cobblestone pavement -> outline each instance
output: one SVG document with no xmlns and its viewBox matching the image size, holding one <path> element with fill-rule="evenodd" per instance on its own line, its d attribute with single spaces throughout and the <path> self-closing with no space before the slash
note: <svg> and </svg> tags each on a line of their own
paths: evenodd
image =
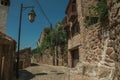
<svg viewBox="0 0 120 80">
<path fill-rule="evenodd" d="M 38 65 L 33 65 L 23 70 L 20 70 L 20 79 L 18 80 L 69 80 L 69 75 L 68 72 L 67 74 L 68 70 L 66 67 L 60 66 L 54 66 L 42 64 Z"/>
</svg>

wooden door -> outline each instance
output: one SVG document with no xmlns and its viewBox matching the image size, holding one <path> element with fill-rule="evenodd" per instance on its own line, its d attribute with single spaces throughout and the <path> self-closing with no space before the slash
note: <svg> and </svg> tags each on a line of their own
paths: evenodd
<svg viewBox="0 0 120 80">
<path fill-rule="evenodd" d="M 72 67 L 75 67 L 79 61 L 79 53 L 78 49 L 74 50 L 73 50 L 71 54 L 72 56 Z"/>
</svg>

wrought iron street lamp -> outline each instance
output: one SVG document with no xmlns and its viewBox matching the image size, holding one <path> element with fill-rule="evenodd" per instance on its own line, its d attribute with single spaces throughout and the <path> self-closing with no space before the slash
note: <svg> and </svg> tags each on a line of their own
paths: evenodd
<svg viewBox="0 0 120 80">
<path fill-rule="evenodd" d="M 23 6 L 23 4 L 21 4 L 20 9 L 20 18 L 19 23 L 18 36 L 18 51 L 17 56 L 16 69 L 16 78 L 19 79 L 19 60 L 20 48 L 20 44 L 21 30 L 21 26 L 22 18 L 22 14 L 23 8 L 27 9 L 25 8 L 31 8 L 32 9 L 30 13 L 28 14 L 28 18 L 30 22 L 34 22 L 36 15 L 33 9 L 35 7 L 31 6 Z"/>
<path fill-rule="evenodd" d="M 30 13 L 28 14 L 29 20 L 30 22 L 34 22 L 36 15 L 33 9 L 32 9 Z"/>
</svg>

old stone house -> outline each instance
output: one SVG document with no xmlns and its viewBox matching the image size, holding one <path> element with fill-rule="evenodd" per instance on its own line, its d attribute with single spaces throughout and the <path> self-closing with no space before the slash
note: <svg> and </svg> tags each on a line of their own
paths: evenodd
<svg viewBox="0 0 120 80">
<path fill-rule="evenodd" d="M 113 46 L 114 46 L 114 42 L 113 39 L 110 38 L 113 37 L 108 29 L 101 29 L 102 26 L 97 22 L 98 18 L 98 16 L 90 16 L 89 12 L 89 8 L 91 5 L 95 5 L 101 0 L 69 0 L 68 7 L 67 5 L 66 11 L 67 17 L 66 22 L 64 27 L 68 34 L 68 63 L 69 67 L 75 68 L 75 69 L 70 71 L 74 73 L 74 74 L 71 75 L 71 80 L 107 80 L 111 80 L 115 74 L 114 72 L 115 70 L 115 61 L 114 63 L 115 56 L 115 52 Z M 92 19 L 93 23 L 90 26 L 86 28 L 86 20 L 90 20 L 88 19 Z M 120 7 L 119 2 L 119 0 L 118 1 L 116 0 L 117 3 L 113 3 L 119 7 Z M 119 22 L 118 20 L 120 19 L 116 18 L 118 22 Z M 107 20 L 106 18 L 105 22 Z M 118 12 L 119 14 L 119 9 Z M 108 15 L 109 16 L 110 12 Z M 109 8 L 108 9 L 109 11 Z M 109 24 L 108 25 L 109 27 Z"/>
<path fill-rule="evenodd" d="M 16 41 L 7 35 L 5 34 L 6 30 L 6 24 L 7 20 L 8 10 L 10 3 L 10 1 L 8 0 L 0 0 L 0 80 L 12 80 L 12 79 L 14 75 L 15 67 L 14 69 L 15 57 L 16 43 Z"/>
<path fill-rule="evenodd" d="M 31 59 L 30 55 L 31 51 L 31 48 L 26 48 L 21 50 L 20 51 L 20 55 L 19 53 L 20 58 L 19 67 L 21 69 L 29 67 L 31 63 Z"/>
<path fill-rule="evenodd" d="M 80 47 L 85 46 L 87 45 L 85 45 L 87 41 L 85 43 L 85 38 L 86 40 L 88 35 L 89 36 L 90 34 L 87 35 L 87 32 L 85 35 L 85 31 L 87 30 L 91 30 L 86 28 L 85 27 L 85 20 L 87 19 L 91 19 L 91 17 L 94 21 L 94 25 L 97 21 L 98 16 L 97 18 L 97 16 L 89 16 L 89 9 L 90 5 L 94 5 L 98 2 L 95 0 L 88 1 L 86 0 L 78 0 L 80 1 L 74 0 L 70 0 L 66 9 L 67 18 L 66 20 L 65 27 L 64 27 L 68 34 L 68 45 L 69 53 L 68 51 L 69 59 L 69 66 L 71 67 L 75 67 L 77 63 L 81 60 L 83 59 L 79 57 L 82 57 L 80 53 L 81 52 Z M 95 35 L 96 35 L 97 38 L 98 33 L 97 35 L 97 31 Z M 95 30 L 96 32 L 95 28 L 93 31 Z"/>
<path fill-rule="evenodd" d="M 15 40 L 5 34 L 0 32 L 0 80 L 12 80 L 14 73 L 15 70 L 14 69 L 15 56 L 16 44 Z"/>
</svg>

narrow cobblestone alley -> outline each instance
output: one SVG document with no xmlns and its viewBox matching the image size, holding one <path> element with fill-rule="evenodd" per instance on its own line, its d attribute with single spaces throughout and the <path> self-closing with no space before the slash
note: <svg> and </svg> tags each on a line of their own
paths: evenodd
<svg viewBox="0 0 120 80">
<path fill-rule="evenodd" d="M 19 80 L 68 80 L 69 75 L 67 73 L 68 69 L 64 67 L 60 66 L 54 66 L 42 64 L 39 65 L 35 64 L 23 70 L 20 70 L 20 76 Z"/>
</svg>

